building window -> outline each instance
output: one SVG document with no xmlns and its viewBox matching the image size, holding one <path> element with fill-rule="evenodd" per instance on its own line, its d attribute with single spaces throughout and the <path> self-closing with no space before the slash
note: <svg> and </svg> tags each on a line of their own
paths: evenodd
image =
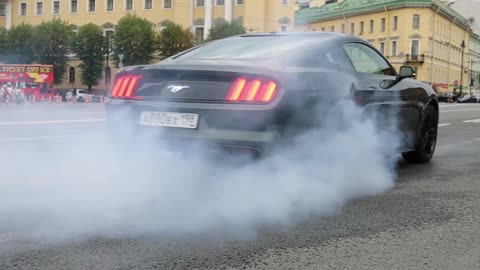
<svg viewBox="0 0 480 270">
<path fill-rule="evenodd" d="M 153 0 L 145 0 L 144 3 L 144 9 L 152 9 L 153 7 Z"/>
<path fill-rule="evenodd" d="M 107 28 L 103 30 L 103 36 L 110 40 L 114 33 L 114 29 L 110 28 Z"/>
<path fill-rule="evenodd" d="M 380 51 L 383 55 L 385 51 L 385 43 L 384 42 L 380 42 Z"/>
<path fill-rule="evenodd" d="M 374 30 L 374 20 L 370 20 L 369 27 L 369 31 L 371 34 Z"/>
<path fill-rule="evenodd" d="M 335 26 L 331 26 L 330 29 L 331 32 L 335 32 Z"/>
<path fill-rule="evenodd" d="M 87 7 L 88 12 L 95 12 L 96 10 L 96 0 L 88 0 L 88 9 Z"/>
<path fill-rule="evenodd" d="M 282 0 L 282 4 L 284 5 L 288 5 L 288 0 Z"/>
<path fill-rule="evenodd" d="M 56 15 L 60 14 L 60 1 L 56 0 L 58 1 L 53 1 L 52 14 Z"/>
<path fill-rule="evenodd" d="M 345 24 L 342 24 L 341 27 L 341 33 L 345 33 Z"/>
<path fill-rule="evenodd" d="M 420 15 L 416 14 L 414 14 L 413 17 L 413 29 L 419 29 L 420 23 Z"/>
<path fill-rule="evenodd" d="M 5 16 L 6 6 L 5 4 L 0 4 L 0 16 Z"/>
<path fill-rule="evenodd" d="M 237 0 L 236 3 L 238 5 L 243 5 L 244 4 L 244 0 Z"/>
<path fill-rule="evenodd" d="M 280 31 L 283 32 L 287 32 L 288 30 L 288 25 L 281 25 L 280 29 L 281 27 Z"/>
<path fill-rule="evenodd" d="M 198 7 L 202 7 L 206 4 L 204 2 L 206 1 L 202 0 L 196 0 L 196 6 Z"/>
<path fill-rule="evenodd" d="M 362 20 L 360 23 L 360 30 L 359 34 L 362 35 L 364 31 L 364 23 Z"/>
<path fill-rule="evenodd" d="M 36 2 L 36 6 L 35 13 L 38 17 L 39 16 L 43 15 L 43 2 Z"/>
<path fill-rule="evenodd" d="M 68 79 L 70 84 L 74 84 L 75 82 L 75 69 L 74 67 L 70 67 L 69 70 L 69 74 Z"/>
<path fill-rule="evenodd" d="M 197 44 L 199 44 L 203 42 L 204 38 L 204 28 L 202 27 L 196 27 L 195 30 L 195 40 Z"/>
<path fill-rule="evenodd" d="M 133 10 L 133 0 L 125 0 L 125 10 Z"/>
<path fill-rule="evenodd" d="M 386 24 L 386 20 L 387 19 L 383 18 L 381 20 L 381 32 L 385 32 Z"/>
<path fill-rule="evenodd" d="M 173 3 L 172 0 L 164 0 L 163 2 L 163 6 L 164 8 L 168 8 L 168 9 L 173 7 Z"/>
<path fill-rule="evenodd" d="M 355 29 L 354 25 L 355 27 L 354 23 L 351 23 L 350 26 L 350 34 L 353 35 L 354 35 L 354 29 L 355 31 L 354 27 Z"/>
<path fill-rule="evenodd" d="M 113 11 L 114 9 L 114 0 L 106 0 L 106 11 L 109 12 Z"/>
<path fill-rule="evenodd" d="M 224 5 L 224 0 L 216 0 L 216 4 L 217 6 L 221 6 Z"/>
<path fill-rule="evenodd" d="M 398 16 L 394 16 L 393 19 L 393 29 L 394 31 L 397 30 L 398 26 Z"/>
<path fill-rule="evenodd" d="M 321 27 L 321 31 L 324 32 L 325 32 L 325 27 Z"/>
<path fill-rule="evenodd" d="M 416 59 L 414 58 L 418 57 L 419 53 L 419 49 L 420 43 L 419 45 L 419 40 L 411 40 L 411 53 L 412 59 Z"/>
<path fill-rule="evenodd" d="M 392 56 L 396 56 L 397 54 L 397 41 L 392 41 L 392 50 L 391 54 Z"/>
<path fill-rule="evenodd" d="M 78 13 L 78 0 L 71 0 L 70 3 L 70 13 Z"/>
<path fill-rule="evenodd" d="M 20 3 L 20 12 L 19 10 L 20 16 L 26 16 L 27 14 L 27 3 Z"/>
</svg>

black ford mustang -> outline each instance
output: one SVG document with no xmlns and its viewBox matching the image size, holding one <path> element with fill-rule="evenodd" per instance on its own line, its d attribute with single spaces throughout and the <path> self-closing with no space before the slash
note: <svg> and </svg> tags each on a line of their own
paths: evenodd
<svg viewBox="0 0 480 270">
<path fill-rule="evenodd" d="M 348 98 L 366 108 L 391 109 L 398 111 L 399 130 L 414 139 L 404 142 L 401 151 L 405 160 L 412 162 L 428 162 L 433 156 L 436 145 L 439 113 L 437 96 L 431 87 L 414 79 L 414 69 L 404 65 L 398 73 L 384 57 L 368 43 L 358 38 L 335 33 L 307 32 L 301 33 L 274 33 L 248 34 L 232 37 L 198 46 L 155 64 L 125 67 L 116 74 L 115 83 L 106 104 L 108 125 L 117 137 L 127 133 L 119 132 L 146 132 L 162 130 L 162 137 L 173 139 L 200 140 L 225 149 L 242 149 L 262 154 L 282 138 L 290 136 L 293 130 L 300 130 L 313 126 L 322 115 L 318 108 L 330 106 Z"/>
</svg>

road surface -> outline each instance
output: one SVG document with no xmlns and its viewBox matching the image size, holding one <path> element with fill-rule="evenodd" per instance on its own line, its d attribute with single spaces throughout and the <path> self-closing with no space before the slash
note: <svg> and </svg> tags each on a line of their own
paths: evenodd
<svg viewBox="0 0 480 270">
<path fill-rule="evenodd" d="M 252 238 L 239 239 L 217 236 L 197 236 L 170 239 L 163 237 L 125 237 L 95 236 L 74 241 L 47 243 L 22 237 L 29 232 L 18 233 L 18 229 L 0 225 L 0 269 L 157 269 L 480 269 L 480 105 L 441 104 L 439 142 L 436 155 L 430 165 L 408 165 L 400 163 L 398 170 L 398 178 L 393 189 L 383 194 L 354 201 L 336 216 L 314 216 L 303 222 L 285 230 L 266 229 Z M 19 153 L 26 153 L 32 149 L 65 149 L 65 145 L 72 146 L 71 151 L 78 151 L 82 144 L 102 139 L 104 114 L 103 109 L 99 104 L 36 104 L 32 106 L 0 108 L 0 166 L 5 169 L 13 160 L 19 162 Z M 0 224 L 9 224 L 8 216 L 2 215 Z M 68 152 L 64 155 L 74 155 L 79 152 Z M 52 162 L 52 174 L 57 169 Z"/>
</svg>

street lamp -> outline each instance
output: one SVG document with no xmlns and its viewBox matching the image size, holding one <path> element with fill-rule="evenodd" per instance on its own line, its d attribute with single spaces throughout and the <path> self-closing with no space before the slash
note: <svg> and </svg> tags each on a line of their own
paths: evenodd
<svg viewBox="0 0 480 270">
<path fill-rule="evenodd" d="M 462 50 L 461 61 L 461 66 L 460 83 L 460 93 L 462 93 L 463 83 L 463 79 L 464 63 L 464 56 L 465 42 L 463 39 L 461 45 Z"/>
<path fill-rule="evenodd" d="M 110 82 L 111 72 L 109 65 L 110 51 L 110 35 L 107 31 L 106 36 L 106 50 L 105 69 L 105 90 L 108 91 Z"/>
</svg>

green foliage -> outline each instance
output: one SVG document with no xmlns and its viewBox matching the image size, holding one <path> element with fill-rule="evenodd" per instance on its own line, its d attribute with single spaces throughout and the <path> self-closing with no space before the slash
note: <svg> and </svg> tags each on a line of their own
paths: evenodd
<svg viewBox="0 0 480 270">
<path fill-rule="evenodd" d="M 105 40 L 103 35 L 103 31 L 99 26 L 92 23 L 89 23 L 80 27 L 77 35 L 74 39 L 73 46 L 73 50 L 82 63 L 78 66 L 82 69 L 81 79 L 83 84 L 87 85 L 90 91 L 94 85 L 98 85 L 99 81 L 102 77 L 105 46 Z"/>
<path fill-rule="evenodd" d="M 67 22 L 60 19 L 54 19 L 50 21 L 43 22 L 35 28 L 35 31 L 33 37 L 33 44 L 37 57 L 38 62 L 42 64 L 47 64 L 54 65 L 55 84 L 60 84 L 66 71 L 68 58 L 67 55 L 69 52 L 69 46 L 71 43 L 73 28 L 74 27 Z"/>
<path fill-rule="evenodd" d="M 123 63 L 125 65 L 133 65 L 148 64 L 152 58 L 155 50 L 155 33 L 153 29 L 152 23 L 135 15 L 128 14 L 119 20 L 117 25 L 115 28 L 113 50 L 113 54 L 118 64 L 119 60 L 118 54 L 124 54 Z"/>
<path fill-rule="evenodd" d="M 8 30 L 5 28 L 4 27 L 0 27 L 0 61 L 5 62 L 3 61 L 7 61 L 8 51 Z"/>
<path fill-rule="evenodd" d="M 245 34 L 246 32 L 243 26 L 238 22 L 233 21 L 231 22 L 224 21 L 216 24 L 210 29 L 209 34 L 207 41 L 211 41 L 225 38 L 236 35 Z"/>
<path fill-rule="evenodd" d="M 1 45 L 2 51 L 2 59 L 8 63 L 17 64 L 29 64 L 35 61 L 36 56 L 35 49 L 33 45 L 33 38 L 35 30 L 34 26 L 30 24 L 23 23 L 14 26 L 7 31 L 2 29 L 0 40 L 1 39 L 3 44 Z"/>
<path fill-rule="evenodd" d="M 169 57 L 188 49 L 194 46 L 194 37 L 192 33 L 187 29 L 182 28 L 180 24 L 170 23 L 160 32 L 158 40 L 158 48 L 162 56 Z"/>
</svg>

